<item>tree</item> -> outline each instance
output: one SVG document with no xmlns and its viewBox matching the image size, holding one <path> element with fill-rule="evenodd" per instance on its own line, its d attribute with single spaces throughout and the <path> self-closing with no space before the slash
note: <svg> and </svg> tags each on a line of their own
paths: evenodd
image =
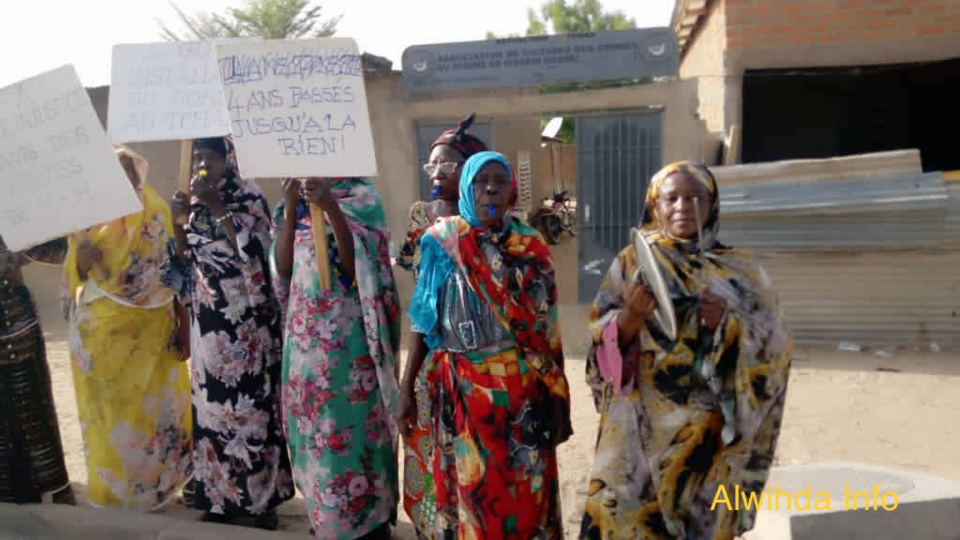
<svg viewBox="0 0 960 540">
<path fill-rule="evenodd" d="M 310 0 L 247 0 L 246 8 L 228 8 L 226 15 L 199 13 L 192 16 L 187 14 L 171 1 L 179 19 L 185 30 L 178 33 L 160 21 L 161 36 L 170 41 L 180 41 L 214 39 L 236 37 L 260 37 L 268 39 L 277 39 L 313 37 L 328 37 L 333 35 L 342 16 L 321 20 L 321 6 L 310 6 Z"/>
<path fill-rule="evenodd" d="M 568 4 L 567 0 L 546 0 L 540 7 L 539 15 L 533 8 L 529 8 L 527 12 L 528 24 L 525 35 L 532 36 L 628 29 L 636 28 L 636 21 L 629 18 L 620 10 L 606 12 L 599 0 L 574 0 Z M 493 33 L 487 32 L 487 39 L 494 39 L 498 38 Z M 518 33 L 505 37 L 519 37 Z"/>
</svg>

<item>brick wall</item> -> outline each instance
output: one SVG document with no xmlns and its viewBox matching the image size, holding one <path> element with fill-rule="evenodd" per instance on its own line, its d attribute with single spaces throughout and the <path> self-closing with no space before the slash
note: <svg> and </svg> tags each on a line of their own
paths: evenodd
<svg viewBox="0 0 960 540">
<path fill-rule="evenodd" d="M 887 41 L 940 36 L 960 32 L 960 0 L 725 0 L 727 49 L 731 51 L 754 48 L 838 43 Z"/>
<path fill-rule="evenodd" d="M 697 31 L 684 54 L 680 67 L 679 73 L 682 78 L 696 78 L 698 82 L 698 114 L 705 123 L 709 131 L 721 133 L 725 131 L 723 120 L 725 92 L 725 76 L 724 53 L 726 44 L 725 27 L 726 29 L 725 14 L 721 1 L 710 2 L 708 13 L 700 21 Z"/>
</svg>

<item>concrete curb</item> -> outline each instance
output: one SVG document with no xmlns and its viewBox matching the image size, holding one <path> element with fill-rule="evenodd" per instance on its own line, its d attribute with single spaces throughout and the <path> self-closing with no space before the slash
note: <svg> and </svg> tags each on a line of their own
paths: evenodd
<svg viewBox="0 0 960 540">
<path fill-rule="evenodd" d="M 77 539 L 183 540 L 192 539 L 209 539 L 252 540 L 262 538 L 266 536 L 280 540 L 304 539 L 306 535 L 279 531 L 273 532 L 239 526 L 206 523 L 138 512 L 47 504 L 17 505 L 0 503 L 0 539 L 66 538 Z"/>
<path fill-rule="evenodd" d="M 811 492 L 828 492 L 831 502 L 831 509 L 825 511 L 778 508 L 773 509 L 763 508 L 758 512 L 755 528 L 742 536 L 746 540 L 817 540 L 834 538 L 848 540 L 960 540 L 960 491 L 960 482 L 919 472 L 882 467 L 856 462 L 822 462 L 798 466 L 774 467 L 766 487 L 771 493 L 778 488 L 794 495 L 808 487 Z M 898 506 L 891 511 L 844 508 L 844 490 L 870 492 L 875 485 L 882 493 L 888 490 L 896 494 Z"/>
</svg>

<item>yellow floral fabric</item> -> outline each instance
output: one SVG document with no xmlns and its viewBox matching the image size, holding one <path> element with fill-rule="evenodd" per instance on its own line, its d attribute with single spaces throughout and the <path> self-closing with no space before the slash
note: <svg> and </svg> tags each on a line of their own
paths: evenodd
<svg viewBox="0 0 960 540">
<path fill-rule="evenodd" d="M 81 232 L 101 251 L 103 264 L 93 270 L 84 282 L 77 272 L 77 236 L 71 237 L 65 267 L 65 306 L 69 322 L 69 340 L 78 411 L 86 449 L 86 460 L 89 476 L 89 501 L 96 506 L 151 510 L 168 503 L 191 474 L 190 409 L 190 385 L 187 365 L 179 360 L 172 292 L 159 282 L 159 266 L 164 259 L 167 238 L 173 234 L 170 209 L 153 188 L 143 182 L 141 190 L 145 211 Z"/>
</svg>

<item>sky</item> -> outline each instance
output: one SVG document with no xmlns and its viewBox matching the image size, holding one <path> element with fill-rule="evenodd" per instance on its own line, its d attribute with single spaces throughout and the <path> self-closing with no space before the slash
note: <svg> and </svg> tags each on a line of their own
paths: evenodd
<svg viewBox="0 0 960 540">
<path fill-rule="evenodd" d="M 110 84 L 111 46 L 120 43 L 145 43 L 161 41 L 157 18 L 178 29 L 176 13 L 167 0 L 7 0 L 0 22 L 0 48 L 3 58 L 0 71 L 0 88 L 69 63 L 75 66 L 83 84 L 90 87 Z M 337 36 L 354 38 L 362 51 L 389 58 L 399 70 L 403 49 L 410 45 L 482 40 L 488 30 L 498 34 L 523 33 L 527 25 L 526 8 L 539 6 L 542 0 L 485 0 L 475 3 L 446 2 L 435 0 L 320 0 L 325 17 L 343 14 Z M 622 10 L 641 27 L 668 26 L 675 0 L 603 0 L 604 8 Z M 179 0 L 176 4 L 187 12 L 223 12 L 225 8 L 242 6 L 244 0 Z"/>
</svg>

